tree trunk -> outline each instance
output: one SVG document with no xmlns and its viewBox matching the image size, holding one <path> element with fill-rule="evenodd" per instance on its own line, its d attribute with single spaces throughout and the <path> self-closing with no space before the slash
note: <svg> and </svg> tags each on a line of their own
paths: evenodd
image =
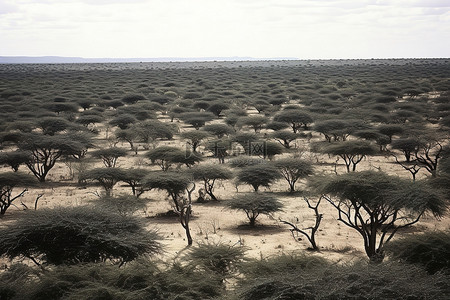
<svg viewBox="0 0 450 300">
<path fill-rule="evenodd" d="M 193 244 L 193 240 L 190 232 L 189 224 L 186 224 L 185 230 L 188 244 L 188 246 L 191 246 Z"/>
<path fill-rule="evenodd" d="M 294 193 L 295 191 L 295 182 L 289 182 L 290 189 L 290 193 Z"/>
<path fill-rule="evenodd" d="M 215 201 L 219 201 L 218 200 L 214 194 L 212 192 L 208 191 L 207 190 L 207 194 L 211 197 L 211 200 Z"/>
</svg>

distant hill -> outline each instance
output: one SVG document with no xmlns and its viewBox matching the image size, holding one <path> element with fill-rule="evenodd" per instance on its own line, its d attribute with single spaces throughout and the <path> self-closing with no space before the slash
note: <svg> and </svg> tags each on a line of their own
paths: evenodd
<svg viewBox="0 0 450 300">
<path fill-rule="evenodd" d="M 94 58 L 72 57 L 48 56 L 30 57 L 32 56 L 0 56 L 0 64 L 50 64 L 73 63 L 121 63 L 144 62 L 183 62 L 206 61 L 246 61 L 269 60 L 294 60 L 297 58 L 263 58 L 241 57 L 205 57 L 183 58 L 178 57 L 156 58 Z"/>
</svg>

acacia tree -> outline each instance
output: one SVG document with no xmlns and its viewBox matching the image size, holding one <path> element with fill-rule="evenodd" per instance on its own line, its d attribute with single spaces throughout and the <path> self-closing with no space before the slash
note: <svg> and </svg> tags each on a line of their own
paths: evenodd
<svg viewBox="0 0 450 300">
<path fill-rule="evenodd" d="M 155 171 L 148 174 L 143 180 L 143 185 L 149 189 L 157 189 L 166 191 L 171 199 L 173 204 L 173 210 L 178 214 L 180 223 L 185 230 L 188 246 L 192 245 L 193 241 L 190 231 L 189 223 L 191 218 L 192 210 L 192 199 L 191 197 L 192 193 L 195 189 L 195 184 L 192 179 L 192 177 L 187 174 L 182 172 L 164 171 Z M 188 197 L 183 196 L 186 192 Z"/>
<path fill-rule="evenodd" d="M 281 131 L 277 131 L 271 134 L 271 137 L 275 139 L 277 141 L 287 149 L 289 149 L 291 148 L 291 144 L 290 143 L 300 137 L 298 134 L 289 131 L 283 130 L 279 130 Z"/>
<path fill-rule="evenodd" d="M 249 149 L 248 153 L 253 155 L 257 155 L 261 156 L 262 155 L 265 159 L 266 157 L 270 160 L 271 160 L 273 159 L 275 155 L 281 154 L 284 152 L 285 148 L 278 143 L 270 141 L 264 141 L 262 144 L 263 149 L 262 153 L 257 153 L 261 151 L 258 150 L 258 148 L 254 149 Z M 255 145 L 251 146 L 254 147 Z"/>
<path fill-rule="evenodd" d="M 118 182 L 124 178 L 126 173 L 123 169 L 117 168 L 111 168 L 105 167 L 107 168 L 97 168 L 90 170 L 86 171 L 79 176 L 82 181 L 89 180 L 95 180 L 99 182 L 105 190 L 106 196 L 111 196 L 113 188 L 116 184 Z"/>
<path fill-rule="evenodd" d="M 113 148 L 106 148 L 97 150 L 92 152 L 91 155 L 96 158 L 100 158 L 103 162 L 104 166 L 108 168 L 112 168 L 116 167 L 117 160 L 119 157 L 123 157 L 127 155 L 127 151 L 123 149 L 115 147 L 111 147 Z"/>
<path fill-rule="evenodd" d="M 57 113 L 58 115 L 63 112 L 66 113 L 77 113 L 78 111 L 79 106 L 77 104 L 73 103 L 62 102 L 58 102 L 54 101 L 56 102 L 51 102 L 43 104 L 42 107 L 50 111 Z"/>
<path fill-rule="evenodd" d="M 187 140 L 189 145 L 192 147 L 192 151 L 197 153 L 197 149 L 201 142 L 208 137 L 209 137 L 209 133 L 204 131 L 191 131 L 193 130 L 185 132 L 184 132 L 180 134 L 181 137 Z"/>
<path fill-rule="evenodd" d="M 220 139 L 224 136 L 227 135 L 227 136 L 235 132 L 232 127 L 229 126 L 225 124 L 217 123 L 219 124 L 212 124 L 206 125 L 201 129 L 203 130 L 210 133 L 210 134 L 214 135 L 219 139 Z"/>
<path fill-rule="evenodd" d="M 87 128 L 92 132 L 97 132 L 95 125 L 96 124 L 102 123 L 104 121 L 104 117 L 103 117 L 99 115 L 91 114 L 87 114 L 89 115 L 82 115 L 78 117 L 75 121 L 77 123 L 82 125 Z"/>
<path fill-rule="evenodd" d="M 354 172 L 328 178 L 319 178 L 312 184 L 338 212 L 338 220 L 347 226 L 356 230 L 363 238 L 365 251 L 370 260 L 376 262 L 382 261 L 384 257 L 384 247 L 393 237 L 398 230 L 416 224 L 426 212 L 430 212 L 437 217 L 442 216 L 446 211 L 448 203 L 443 200 L 438 192 L 431 189 L 422 182 L 413 182 L 380 172 L 368 171 Z"/>
<path fill-rule="evenodd" d="M 266 123 L 267 124 L 269 119 L 267 117 L 259 115 L 255 115 L 251 116 L 244 116 L 239 118 L 236 124 L 236 126 L 240 128 L 241 127 L 246 126 L 251 127 L 254 131 L 256 133 L 260 131 L 263 127 Z"/>
<path fill-rule="evenodd" d="M 174 134 L 177 130 L 177 127 L 172 124 L 168 124 L 157 120 L 146 120 L 146 121 L 135 124 L 129 129 L 136 134 L 138 142 L 144 143 L 144 149 L 150 149 L 149 145 L 159 139 L 164 139 L 171 140 Z"/>
<path fill-rule="evenodd" d="M 206 150 L 210 151 L 215 158 L 218 158 L 218 160 L 220 164 L 224 164 L 225 162 L 225 157 L 230 156 L 229 151 L 232 150 L 232 145 L 231 141 L 225 140 L 212 140 L 214 141 L 209 141 L 205 148 L 206 148 Z"/>
<path fill-rule="evenodd" d="M 70 122 L 65 119 L 61 117 L 43 117 L 45 118 L 40 118 L 37 122 L 38 127 L 42 130 L 43 134 L 48 135 L 53 135 L 59 132 L 61 132 L 71 127 L 72 126 L 71 122 Z"/>
<path fill-rule="evenodd" d="M 401 134 L 404 132 L 404 128 L 402 126 L 395 124 L 383 124 L 378 127 L 377 128 L 380 133 L 389 137 L 389 143 L 393 142 L 392 141 L 392 138 L 394 135 Z"/>
<path fill-rule="evenodd" d="M 118 141 L 123 141 L 128 142 L 130 146 L 130 150 L 134 151 L 135 154 L 137 154 L 138 148 L 137 146 L 136 148 L 134 143 L 137 141 L 138 136 L 135 130 L 131 129 L 126 129 L 124 130 L 120 129 L 119 129 L 115 131 L 115 135 Z"/>
<path fill-rule="evenodd" d="M 191 125 L 197 130 L 204 126 L 206 122 L 212 121 L 214 119 L 214 115 L 212 113 L 208 112 L 187 112 L 179 114 L 180 119 L 186 123 Z"/>
<path fill-rule="evenodd" d="M 246 150 L 247 154 L 249 154 L 248 150 L 251 148 L 249 148 L 251 144 L 251 143 L 256 142 L 260 142 L 260 141 L 257 135 L 252 133 L 246 132 L 239 132 L 232 136 L 231 139 L 232 142 L 236 142 L 239 144 Z"/>
<path fill-rule="evenodd" d="M 19 149 L 23 151 L 28 151 L 30 154 L 28 161 L 25 162 L 27 166 L 30 170 L 41 182 L 45 182 L 48 172 L 52 169 L 56 162 L 61 156 L 65 155 L 78 157 L 83 155 L 89 145 L 85 143 L 89 140 L 80 140 L 74 135 L 57 135 L 51 136 L 45 135 L 27 134 L 22 137 L 18 145 Z"/>
<path fill-rule="evenodd" d="M 159 165 L 163 171 L 167 171 L 172 165 L 177 164 L 184 164 L 189 167 L 193 166 L 196 163 L 200 162 L 202 159 L 198 154 L 188 151 L 184 151 L 178 148 L 170 146 L 163 146 L 150 150 L 146 154 L 147 158 L 151 160 L 153 164 Z"/>
<path fill-rule="evenodd" d="M 416 160 L 409 162 L 403 162 L 399 161 L 396 155 L 394 154 L 391 155 L 395 158 L 396 163 L 400 165 L 403 169 L 407 170 L 411 175 L 413 180 L 415 182 L 417 173 L 419 172 L 422 167 L 420 165 Z"/>
<path fill-rule="evenodd" d="M 119 128 L 124 130 L 128 128 L 134 123 L 137 121 L 135 117 L 129 114 L 121 114 L 114 118 L 109 122 L 109 125 L 116 126 L 120 127 Z"/>
<path fill-rule="evenodd" d="M 138 198 L 145 192 L 149 190 L 143 183 L 144 178 L 149 174 L 149 171 L 145 169 L 140 169 L 132 168 L 134 169 L 129 169 L 123 170 L 123 174 L 119 179 L 119 180 L 124 182 L 129 186 L 131 187 L 133 195 Z"/>
<path fill-rule="evenodd" d="M 257 164 L 255 165 L 247 166 L 238 171 L 236 178 L 239 183 L 243 183 L 251 185 L 254 189 L 255 192 L 257 192 L 260 186 L 268 187 L 276 180 L 281 177 L 277 169 L 273 166 L 269 164 Z"/>
<path fill-rule="evenodd" d="M 229 105 L 226 103 L 221 102 L 217 101 L 219 102 L 214 102 L 209 106 L 207 110 L 210 112 L 212 112 L 215 116 L 220 117 L 221 112 L 229 108 Z"/>
<path fill-rule="evenodd" d="M 8 165 L 12 168 L 14 172 L 17 172 L 20 166 L 21 165 L 25 163 L 29 160 L 29 154 L 28 152 L 20 151 L 13 151 L 11 152 L 4 152 L 0 153 L 0 164 Z"/>
<path fill-rule="evenodd" d="M 239 245 L 231 245 L 220 242 L 219 243 L 209 242 L 207 243 L 199 243 L 188 252 L 185 257 L 189 262 L 188 266 L 192 267 L 196 270 L 201 270 L 203 275 L 206 272 L 212 272 L 217 275 L 223 284 L 227 278 L 234 278 L 247 260 L 245 254 L 246 248 Z"/>
<path fill-rule="evenodd" d="M 313 169 L 312 164 L 308 161 L 296 158 L 285 158 L 274 161 L 274 165 L 278 170 L 283 177 L 285 178 L 288 183 L 290 188 L 290 193 L 295 192 L 295 184 L 299 179 L 304 178 L 308 176 L 313 174 Z"/>
<path fill-rule="evenodd" d="M 304 129 L 308 129 L 308 125 L 312 123 L 314 121 L 312 117 L 311 116 L 300 109 L 288 109 L 280 112 L 274 116 L 274 121 L 279 122 L 284 122 L 290 124 L 291 128 L 292 128 L 294 133 L 298 133 L 296 132 L 302 127 L 304 127 Z"/>
<path fill-rule="evenodd" d="M 262 193 L 246 193 L 235 198 L 227 202 L 228 207 L 232 209 L 244 211 L 249 221 L 250 226 L 255 226 L 256 219 L 259 215 L 263 214 L 268 215 L 274 212 L 280 211 L 284 205 L 280 202 L 277 198 L 270 194 Z"/>
<path fill-rule="evenodd" d="M 24 189 L 19 193 L 17 195 L 13 195 L 13 188 L 21 186 L 27 187 L 34 184 L 35 180 L 33 176 L 26 174 L 22 174 L 18 172 L 5 172 L 0 174 L 0 188 L 1 192 L 0 199 L 0 216 L 3 216 L 8 208 L 12 205 L 15 200 L 23 196 L 28 190 L 27 188 Z"/>
<path fill-rule="evenodd" d="M 314 130 L 324 135 L 325 139 L 329 142 L 333 141 L 346 141 L 349 136 L 353 133 L 358 130 L 366 129 L 367 125 L 362 120 L 356 119 L 350 119 L 346 120 L 342 119 L 326 119 L 328 120 L 317 121 L 314 126 Z"/>
<path fill-rule="evenodd" d="M 191 170 L 194 180 L 202 180 L 204 184 L 204 188 L 206 193 L 210 196 L 212 200 L 217 201 L 217 197 L 213 193 L 214 189 L 214 185 L 217 180 L 227 180 L 233 178 L 232 172 L 226 168 L 219 165 L 208 164 L 210 165 L 199 165 L 195 167 Z"/>
<path fill-rule="evenodd" d="M 395 140 L 391 143 L 391 147 L 398 150 L 402 151 L 405 157 L 407 163 L 411 162 L 411 159 L 413 155 L 419 151 L 420 143 L 420 141 L 416 138 L 402 138 Z"/>
<path fill-rule="evenodd" d="M 432 177 L 436 177 L 439 159 L 441 158 L 441 154 L 443 150 L 443 144 L 441 140 L 437 138 L 428 137 L 425 141 L 421 141 L 419 149 L 415 154 L 415 159 L 430 173 Z"/>
<path fill-rule="evenodd" d="M 268 101 L 264 100 L 255 100 L 257 101 L 252 101 L 251 104 L 258 112 L 259 113 L 266 111 L 271 107 L 271 105 Z"/>
<path fill-rule="evenodd" d="M 322 147 L 319 151 L 323 153 L 334 155 L 338 156 L 343 159 L 347 170 L 347 172 L 356 171 L 356 167 L 358 163 L 362 161 L 363 158 L 369 155 L 374 155 L 377 153 L 377 149 L 370 143 L 366 141 L 358 140 L 347 141 L 327 144 Z"/>
</svg>

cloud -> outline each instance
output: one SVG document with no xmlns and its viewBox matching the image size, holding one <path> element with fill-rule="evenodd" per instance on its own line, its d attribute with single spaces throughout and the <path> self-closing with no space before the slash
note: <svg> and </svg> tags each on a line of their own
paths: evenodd
<svg viewBox="0 0 450 300">
<path fill-rule="evenodd" d="M 383 55 L 400 56 L 412 55 L 420 41 L 426 41 L 421 50 L 435 57 L 439 53 L 450 53 L 447 42 L 443 41 L 448 34 L 446 29 L 450 27 L 449 1 L 389 0 L 243 0 L 136 0 L 129 1 L 117 0 L 16 0 L 0 0 L 0 41 L 2 54 L 52 54 L 76 56 L 185 56 L 254 56 L 259 57 L 282 56 L 307 57 L 361 57 L 376 56 L 377 51 Z"/>
<path fill-rule="evenodd" d="M 0 15 L 5 15 L 18 12 L 19 9 L 18 6 L 11 3 L 4 3 L 0 2 Z"/>
</svg>

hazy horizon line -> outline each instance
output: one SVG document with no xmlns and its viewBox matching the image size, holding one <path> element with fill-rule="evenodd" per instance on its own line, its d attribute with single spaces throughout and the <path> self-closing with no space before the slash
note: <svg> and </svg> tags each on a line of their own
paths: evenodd
<svg viewBox="0 0 450 300">
<path fill-rule="evenodd" d="M 280 60 L 308 61 L 327 60 L 390 60 L 413 59 L 449 59 L 449 57 L 378 57 L 356 58 L 308 58 L 286 57 L 263 57 L 241 56 L 217 56 L 180 57 L 93 57 L 71 56 L 47 55 L 38 56 L 18 55 L 0 55 L 0 63 L 24 63 L 23 60 L 27 63 L 44 63 L 50 60 L 62 62 L 66 60 L 68 63 L 99 62 L 202 62 L 225 61 L 255 61 Z"/>
</svg>

